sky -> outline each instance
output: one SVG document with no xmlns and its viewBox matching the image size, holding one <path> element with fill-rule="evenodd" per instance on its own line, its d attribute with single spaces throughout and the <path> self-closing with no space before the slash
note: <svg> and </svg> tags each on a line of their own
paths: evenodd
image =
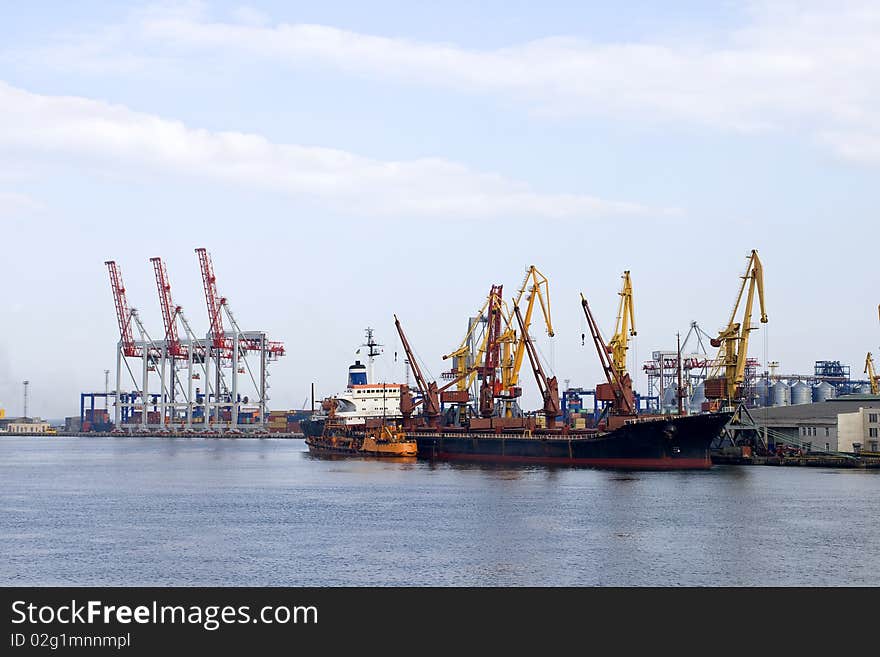
<svg viewBox="0 0 880 657">
<path fill-rule="evenodd" d="M 118 328 L 104 260 L 119 262 L 129 298 L 154 338 L 163 327 L 149 257 L 164 257 L 175 298 L 198 334 L 209 325 L 194 248 L 208 248 L 219 286 L 243 330 L 263 330 L 286 345 L 288 354 L 271 367 L 270 408 L 301 408 L 314 381 L 319 398 L 339 391 L 368 325 L 385 346 L 376 377 L 403 381 L 402 350 L 392 322 L 396 312 L 429 376 L 438 378 L 492 284 L 503 284 L 508 301 L 533 263 L 549 278 L 554 339 L 536 323 L 532 333 L 553 374 L 574 386 L 592 387 L 602 376 L 596 353 L 580 339 L 586 329 L 578 294 L 586 294 L 607 340 L 614 326 L 621 272 L 632 271 L 637 331 L 629 355 L 637 389 L 646 387 L 640 365 L 655 349 L 671 349 L 693 320 L 712 335 L 726 325 L 750 249 L 757 249 L 764 266 L 768 323 L 752 334 L 750 354 L 762 363 L 779 360 L 783 372 L 811 372 L 814 360 L 841 360 L 861 377 L 866 351 L 879 351 L 877 227 L 880 185 L 880 6 L 873 2 L 400 2 L 46 2 L 0 4 L 0 224 L 4 245 L 0 268 L 0 404 L 11 416 L 22 413 L 22 380 L 29 379 L 29 414 L 55 418 L 78 413 L 80 391 L 104 390 L 104 369 L 114 369 Z M 525 407 L 540 405 L 534 382 L 525 370 Z"/>
</svg>

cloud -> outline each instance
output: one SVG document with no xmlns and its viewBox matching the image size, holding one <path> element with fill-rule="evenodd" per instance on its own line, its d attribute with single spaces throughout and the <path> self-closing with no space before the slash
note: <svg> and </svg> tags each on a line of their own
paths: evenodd
<svg viewBox="0 0 880 657">
<path fill-rule="evenodd" d="M 868 165 L 880 165 L 880 130 L 872 134 L 853 132 L 828 132 L 821 135 L 822 140 L 832 148 L 837 154 L 846 159 Z"/>
<path fill-rule="evenodd" d="M 470 49 L 451 43 L 435 43 L 361 33 L 325 25 L 273 23 L 265 16 L 247 8 L 237 9 L 226 20 L 213 19 L 201 4 L 151 6 L 133 13 L 129 22 L 63 43 L 58 57 L 44 51 L 41 56 L 60 65 L 92 67 L 104 66 L 148 69 L 150 56 L 164 69 L 172 57 L 184 58 L 197 52 L 251 59 L 292 67 L 324 67 L 374 79 L 455 89 L 470 93 L 497 95 L 518 100 L 537 113 L 568 117 L 602 115 L 642 122 L 672 121 L 737 131 L 779 130 L 802 135 L 833 148 L 840 155 L 866 161 L 858 140 L 875 141 L 880 131 L 880 3 L 866 2 L 802 3 L 756 2 L 747 5 L 746 24 L 721 34 L 609 43 L 562 36 L 547 37 L 495 49 Z M 847 133 L 847 140 L 825 139 L 825 133 Z"/>
<path fill-rule="evenodd" d="M 180 122 L 91 99 L 35 94 L 0 82 L 0 147 L 55 158 L 62 156 L 117 170 L 121 167 L 196 176 L 211 180 L 277 190 L 343 210 L 378 216 L 455 218 L 522 217 L 558 219 L 671 213 L 675 210 L 652 209 L 636 203 L 607 200 L 581 194 L 551 194 L 535 191 L 526 183 L 471 169 L 464 165 L 439 158 L 428 158 L 406 161 L 382 161 L 335 149 L 274 143 L 259 134 L 211 131 L 189 127 Z"/>
</svg>

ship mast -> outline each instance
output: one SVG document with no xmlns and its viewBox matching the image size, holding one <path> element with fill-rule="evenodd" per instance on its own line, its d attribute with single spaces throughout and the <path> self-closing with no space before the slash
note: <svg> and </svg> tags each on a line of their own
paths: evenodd
<svg viewBox="0 0 880 657">
<path fill-rule="evenodd" d="M 373 373 L 373 366 L 375 357 L 382 354 L 380 347 L 385 346 L 375 342 L 374 337 L 374 330 L 370 327 L 365 329 L 366 337 L 366 342 L 360 346 L 368 348 L 367 355 L 367 383 L 372 384 L 374 380 Z"/>
</svg>

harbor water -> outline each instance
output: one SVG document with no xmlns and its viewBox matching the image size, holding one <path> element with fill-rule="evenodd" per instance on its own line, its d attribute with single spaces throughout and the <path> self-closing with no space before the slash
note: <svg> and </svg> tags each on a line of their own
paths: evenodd
<svg viewBox="0 0 880 657">
<path fill-rule="evenodd" d="M 251 439 L 83 438 L 0 438 L 0 586 L 56 585 L 379 586 L 660 585 L 880 585 L 880 471 L 728 466 L 689 472 L 633 472 L 567 468 L 457 465 L 311 456 L 302 440 Z"/>
</svg>

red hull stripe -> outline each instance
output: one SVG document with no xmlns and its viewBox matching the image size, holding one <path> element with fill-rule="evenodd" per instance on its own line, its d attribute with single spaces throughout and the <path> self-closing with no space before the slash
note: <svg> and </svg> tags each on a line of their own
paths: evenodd
<svg viewBox="0 0 880 657">
<path fill-rule="evenodd" d="M 432 458 L 439 460 L 470 461 L 509 463 L 559 465 L 579 465 L 612 468 L 629 469 L 675 470 L 690 469 L 709 469 L 712 465 L 710 457 L 702 458 L 683 458 L 679 459 L 665 458 L 576 458 L 554 457 L 537 457 L 506 455 L 470 454 L 446 453 L 435 453 Z"/>
</svg>

